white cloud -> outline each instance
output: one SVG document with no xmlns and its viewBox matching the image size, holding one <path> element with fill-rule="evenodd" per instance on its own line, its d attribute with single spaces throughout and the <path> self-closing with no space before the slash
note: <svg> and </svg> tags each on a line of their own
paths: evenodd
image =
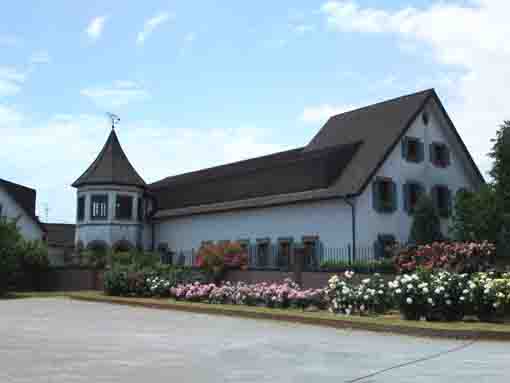
<svg viewBox="0 0 510 383">
<path fill-rule="evenodd" d="M 91 99 L 96 105 L 102 108 L 117 108 L 128 104 L 132 102 L 145 100 L 149 97 L 149 93 L 139 84 L 133 81 L 121 80 L 123 81 L 116 81 L 110 86 L 102 86 L 86 88 L 81 90 L 80 94 Z"/>
<path fill-rule="evenodd" d="M 48 52 L 46 51 L 38 51 L 33 53 L 29 61 L 33 64 L 47 64 L 51 62 L 51 58 Z"/>
<path fill-rule="evenodd" d="M 191 43 L 196 40 L 196 34 L 194 32 L 190 32 L 186 34 L 184 39 L 186 42 Z"/>
<path fill-rule="evenodd" d="M 22 88 L 22 84 L 26 81 L 26 74 L 23 73 L 14 68 L 10 67 L 0 67 L 0 97 L 5 96 L 11 96 L 16 94 L 20 92 Z"/>
<path fill-rule="evenodd" d="M 49 217 L 51 221 L 74 222 L 76 201 L 75 190 L 69 185 L 84 172 L 100 151 L 110 131 L 109 122 L 103 115 L 75 115 L 67 113 L 57 114 L 45 121 L 34 120 L 29 116 L 24 116 L 11 107 L 0 105 L 0 135 L 9 137 L 9 145 L 5 145 L 0 152 L 0 174 L 8 179 L 35 187 L 37 191 L 37 201 L 39 208 L 47 204 L 50 210 Z M 153 120 L 125 122 L 119 126 L 117 133 L 128 158 L 146 182 L 153 182 L 168 176 L 287 149 L 286 147 L 271 143 L 272 139 L 271 132 L 248 126 L 226 129 L 201 129 L 171 128 L 171 123 Z"/>
<path fill-rule="evenodd" d="M 292 30 L 298 34 L 305 34 L 307 33 L 312 32 L 315 30 L 315 26 L 314 25 L 306 24 L 297 24 L 295 25 L 291 25 Z"/>
<path fill-rule="evenodd" d="M 468 5 L 437 1 L 424 8 L 405 8 L 394 10 L 362 7 L 353 1 L 330 1 L 321 6 L 321 12 L 326 16 L 327 24 L 333 29 L 344 32 L 376 33 L 392 35 L 399 39 L 397 46 L 413 47 L 414 51 L 432 55 L 438 66 L 438 71 L 455 70 L 459 76 L 452 76 L 444 82 L 453 101 L 448 103 L 449 110 L 458 129 L 483 170 L 487 170 L 489 163 L 485 156 L 490 148 L 490 138 L 494 136 L 497 126 L 505 119 L 510 119 L 507 102 L 507 95 L 510 88 L 510 46 L 508 42 L 510 27 L 506 16 L 510 13 L 510 2 L 506 0 L 471 0 Z"/>
<path fill-rule="evenodd" d="M 322 123 L 326 122 L 329 118 L 329 117 L 346 112 L 357 108 L 353 105 L 339 105 L 321 104 L 321 105 L 305 107 L 300 117 L 300 120 L 305 122 Z"/>
<path fill-rule="evenodd" d="M 138 33 L 136 42 L 140 45 L 144 44 L 146 39 L 152 34 L 157 27 L 167 22 L 173 15 L 171 15 L 167 12 L 160 12 L 154 16 L 144 22 L 143 30 Z"/>
<path fill-rule="evenodd" d="M 105 22 L 106 22 L 107 18 L 106 16 L 100 16 L 93 18 L 89 23 L 86 29 L 86 32 L 88 36 L 92 41 L 96 41 L 100 38 L 103 31 Z"/>
</svg>

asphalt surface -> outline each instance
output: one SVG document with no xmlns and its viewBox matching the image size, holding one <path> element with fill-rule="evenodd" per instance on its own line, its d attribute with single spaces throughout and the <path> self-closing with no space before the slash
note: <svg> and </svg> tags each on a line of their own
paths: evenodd
<svg viewBox="0 0 510 383">
<path fill-rule="evenodd" d="M 478 342 L 472 344 L 462 341 L 424 339 L 393 335 L 384 335 L 358 331 L 349 331 L 270 321 L 243 319 L 74 301 L 66 299 L 22 299 L 0 301 L 0 383 L 35 382 L 39 383 L 112 382 L 132 383 L 187 382 L 350 382 L 463 382 L 510 382 L 510 343 Z M 433 359 L 414 362 L 439 353 L 443 353 Z"/>
</svg>

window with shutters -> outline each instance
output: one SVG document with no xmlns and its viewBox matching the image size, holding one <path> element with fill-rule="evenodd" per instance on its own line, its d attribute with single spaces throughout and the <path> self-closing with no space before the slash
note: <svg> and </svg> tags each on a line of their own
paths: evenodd
<svg viewBox="0 0 510 383">
<path fill-rule="evenodd" d="M 270 251 L 270 240 L 267 238 L 259 238 L 261 239 L 257 239 L 256 256 L 257 262 L 257 266 L 262 268 L 267 267 L 269 263 Z"/>
<path fill-rule="evenodd" d="M 302 240 L 304 249 L 304 265 L 309 269 L 314 269 L 318 268 L 319 264 L 318 259 L 319 241 L 319 237 L 311 235 L 309 236 L 303 236 Z"/>
<path fill-rule="evenodd" d="M 389 178 L 377 178 L 373 184 L 373 205 L 375 210 L 382 213 L 390 213 L 394 212 L 397 208 L 397 195 L 396 184 Z"/>
<path fill-rule="evenodd" d="M 82 196 L 78 198 L 77 209 L 77 220 L 79 221 L 83 221 L 85 217 L 85 196 Z"/>
<path fill-rule="evenodd" d="M 282 268 L 286 268 L 289 267 L 291 259 L 291 254 L 293 239 L 292 237 L 287 237 L 285 238 L 279 238 L 278 241 L 278 266 Z"/>
<path fill-rule="evenodd" d="M 440 217 L 444 218 L 448 218 L 451 213 L 451 203 L 452 205 L 451 197 L 451 193 L 448 187 L 441 185 L 437 185 L 432 188 L 432 194 L 435 205 L 438 213 Z"/>
<path fill-rule="evenodd" d="M 445 168 L 445 167 L 449 166 L 450 162 L 450 153 L 449 149 L 445 144 L 441 143 L 432 143 L 430 146 L 430 161 L 437 167 Z"/>
<path fill-rule="evenodd" d="M 137 209 L 137 217 L 138 221 L 143 221 L 144 219 L 144 213 L 143 200 L 142 198 L 138 198 Z"/>
<path fill-rule="evenodd" d="M 406 182 L 403 186 L 404 207 L 405 211 L 412 215 L 420 198 L 423 194 L 424 190 L 423 186 L 418 182 L 409 181 L 411 182 Z"/>
<path fill-rule="evenodd" d="M 116 200 L 115 211 L 116 219 L 127 220 L 132 219 L 133 211 L 133 197 L 124 195 L 117 195 Z"/>
<path fill-rule="evenodd" d="M 410 162 L 419 163 L 423 161 L 423 144 L 420 139 L 412 137 L 404 137 L 402 144 L 402 151 L 403 157 L 406 161 Z"/>
<path fill-rule="evenodd" d="M 91 213 L 90 215 L 92 220 L 105 219 L 108 217 L 108 195 L 91 195 Z"/>
</svg>

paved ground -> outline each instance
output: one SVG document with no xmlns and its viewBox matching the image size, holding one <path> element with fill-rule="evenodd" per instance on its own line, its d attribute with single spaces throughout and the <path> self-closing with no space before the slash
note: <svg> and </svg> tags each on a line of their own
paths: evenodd
<svg viewBox="0 0 510 383">
<path fill-rule="evenodd" d="M 0 301 L 0 383 L 35 382 L 39 383 L 112 382 L 132 383 L 189 382 L 346 382 L 374 372 L 461 346 L 464 342 L 425 339 L 352 331 L 343 331 L 318 327 L 137 308 L 73 301 L 65 299 L 28 299 L 22 300 Z M 434 359 L 385 372 L 359 381 L 364 382 L 478 382 L 510 382 L 510 343 L 479 342 L 457 351 L 446 354 Z"/>
</svg>

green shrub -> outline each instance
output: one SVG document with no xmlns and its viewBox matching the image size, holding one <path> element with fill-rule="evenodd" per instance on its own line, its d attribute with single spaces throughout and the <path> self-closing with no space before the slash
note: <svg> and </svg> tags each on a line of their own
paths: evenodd
<svg viewBox="0 0 510 383">
<path fill-rule="evenodd" d="M 412 224 L 410 236 L 410 242 L 420 245 L 430 243 L 441 240 L 443 237 L 441 233 L 440 223 L 440 219 L 436 211 L 432 200 L 424 194 L 419 200 L 414 211 L 413 223 Z"/>
<path fill-rule="evenodd" d="M 22 270 L 27 271 L 34 272 L 42 270 L 49 266 L 49 262 L 48 249 L 46 244 L 40 241 L 23 241 L 20 248 L 21 254 L 21 266 Z"/>
<path fill-rule="evenodd" d="M 15 272 L 19 269 L 20 264 L 19 259 L 22 243 L 22 238 L 16 226 L 16 222 L 12 222 L 0 217 L 0 296 L 6 293 L 10 284 L 13 280 Z"/>
</svg>

